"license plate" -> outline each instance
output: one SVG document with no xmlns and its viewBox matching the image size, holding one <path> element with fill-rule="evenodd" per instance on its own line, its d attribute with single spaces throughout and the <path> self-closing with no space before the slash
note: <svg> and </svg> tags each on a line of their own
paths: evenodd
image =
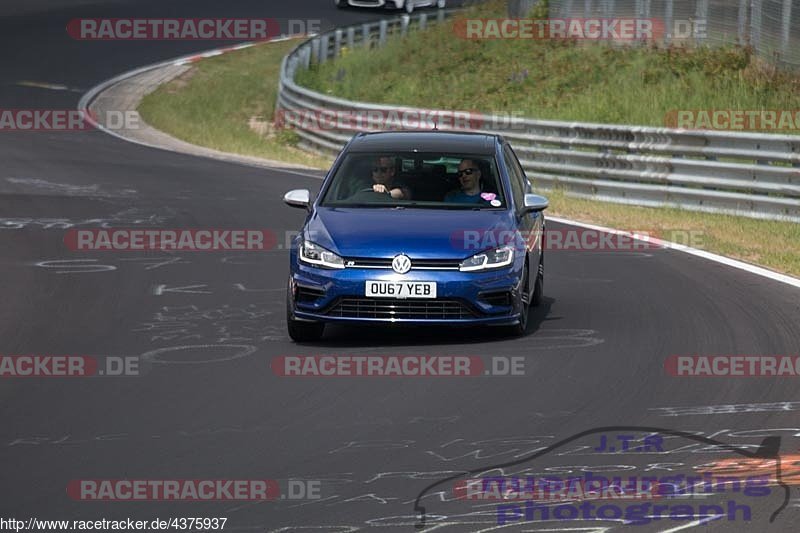
<svg viewBox="0 0 800 533">
<path fill-rule="evenodd" d="M 372 297 L 414 298 L 436 298 L 436 282 L 395 281 L 366 281 L 365 297 Z"/>
</svg>

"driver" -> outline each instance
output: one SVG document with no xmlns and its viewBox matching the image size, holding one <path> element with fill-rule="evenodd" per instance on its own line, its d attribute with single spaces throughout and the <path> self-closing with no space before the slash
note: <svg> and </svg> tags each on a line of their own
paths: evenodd
<svg viewBox="0 0 800 533">
<path fill-rule="evenodd" d="M 394 199 L 410 200 L 411 196 L 411 191 L 406 185 L 395 181 L 395 158 L 390 156 L 381 156 L 376 159 L 375 164 L 372 169 L 372 179 L 374 183 L 372 186 L 372 190 L 377 193 L 383 193 L 388 194 Z"/>
</svg>

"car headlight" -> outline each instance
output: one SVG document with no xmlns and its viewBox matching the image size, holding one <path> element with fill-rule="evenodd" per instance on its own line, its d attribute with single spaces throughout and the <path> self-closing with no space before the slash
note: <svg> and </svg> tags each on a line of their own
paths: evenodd
<svg viewBox="0 0 800 533">
<path fill-rule="evenodd" d="M 461 262 L 458 269 L 463 272 L 486 270 L 491 269 L 504 267 L 509 265 L 513 262 L 514 254 L 514 249 L 510 246 L 506 246 L 479 253 L 468 258 Z"/>
<path fill-rule="evenodd" d="M 341 269 L 345 268 L 343 259 L 336 254 L 312 242 L 303 240 L 301 244 L 300 249 L 299 257 L 301 261 L 310 264 L 327 268 Z"/>
</svg>

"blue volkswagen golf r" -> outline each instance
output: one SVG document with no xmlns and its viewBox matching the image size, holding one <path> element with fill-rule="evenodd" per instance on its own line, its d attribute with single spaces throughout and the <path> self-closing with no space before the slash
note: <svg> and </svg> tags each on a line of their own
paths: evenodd
<svg viewBox="0 0 800 533">
<path fill-rule="evenodd" d="M 357 134 L 341 152 L 324 181 L 318 197 L 312 201 L 308 190 L 290 190 L 283 199 L 288 205 L 309 210 L 306 220 L 291 249 L 287 302 L 288 333 L 298 342 L 320 340 L 326 323 L 394 323 L 464 325 L 507 325 L 517 336 L 526 332 L 529 306 L 542 300 L 544 268 L 542 240 L 547 199 L 535 194 L 511 146 L 501 136 L 472 133 L 394 131 Z"/>
</svg>

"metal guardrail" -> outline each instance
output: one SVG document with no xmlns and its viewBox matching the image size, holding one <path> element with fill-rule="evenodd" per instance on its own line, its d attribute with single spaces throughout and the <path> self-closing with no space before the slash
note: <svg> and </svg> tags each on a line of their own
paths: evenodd
<svg viewBox="0 0 800 533">
<path fill-rule="evenodd" d="M 485 115 L 482 122 L 501 126 L 475 130 L 501 134 L 512 143 L 529 178 L 540 189 L 563 188 L 571 196 L 647 206 L 671 206 L 700 211 L 731 213 L 756 218 L 777 219 L 800 222 L 800 136 L 739 133 L 520 119 L 509 120 L 504 116 Z M 300 138 L 303 149 L 336 155 L 358 130 L 348 125 L 335 124 L 330 128 L 310 127 L 301 120 L 291 119 L 296 113 L 352 112 L 394 114 L 430 112 L 413 107 L 384 105 L 351 101 L 319 93 L 300 86 L 294 81 L 297 70 L 338 57 L 343 48 L 382 46 L 392 34 L 404 34 L 444 19 L 447 13 L 440 10 L 433 22 L 427 13 L 336 29 L 312 38 L 297 47 L 283 59 L 276 106 Z M 400 128 L 405 125 L 398 121 L 394 126 Z M 442 110 L 441 115 L 456 113 Z"/>
<path fill-rule="evenodd" d="M 673 21 L 703 21 L 703 32 L 691 32 L 691 41 L 711 45 L 739 44 L 751 46 L 756 54 L 763 59 L 787 68 L 800 69 L 800 50 L 796 36 L 800 30 L 800 9 L 797 0 L 581 0 L 550 0 L 549 7 L 550 16 L 568 18 L 582 17 L 589 18 L 598 17 L 615 18 L 636 17 L 660 19 L 664 24 L 666 42 L 673 38 L 672 32 L 677 28 L 673 25 Z"/>
</svg>

